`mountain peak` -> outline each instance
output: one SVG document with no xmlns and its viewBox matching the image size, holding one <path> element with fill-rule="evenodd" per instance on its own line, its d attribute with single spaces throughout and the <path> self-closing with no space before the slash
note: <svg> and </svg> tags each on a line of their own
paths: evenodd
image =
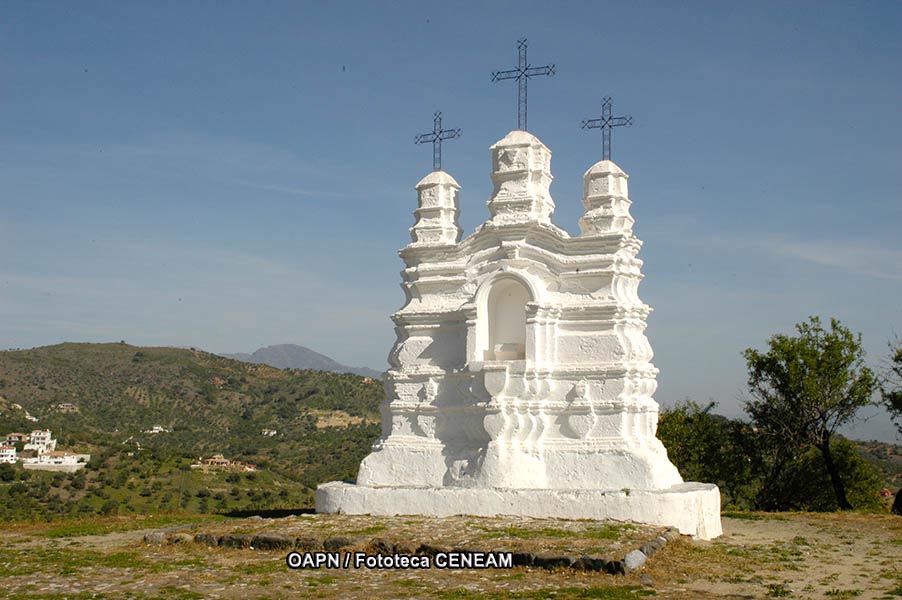
<svg viewBox="0 0 902 600">
<path fill-rule="evenodd" d="M 244 353 L 222 354 L 222 356 L 249 363 L 262 364 L 284 369 L 304 369 L 343 373 L 350 373 L 373 378 L 381 378 L 380 372 L 364 367 L 350 367 L 342 364 L 327 356 L 306 347 L 295 344 L 277 344 L 263 347 L 258 349 L 251 354 Z"/>
</svg>

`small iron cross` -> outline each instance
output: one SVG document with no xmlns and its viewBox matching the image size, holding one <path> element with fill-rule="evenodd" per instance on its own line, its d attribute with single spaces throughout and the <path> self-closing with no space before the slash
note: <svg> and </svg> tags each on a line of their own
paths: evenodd
<svg viewBox="0 0 902 600">
<path fill-rule="evenodd" d="M 433 143 L 433 169 L 439 172 L 442 168 L 442 141 L 459 137 L 461 130 L 457 129 L 442 130 L 442 113 L 437 111 L 434 115 L 434 124 L 432 133 L 421 134 L 415 137 L 415 144 L 429 143 Z"/>
<path fill-rule="evenodd" d="M 525 131 L 527 127 L 527 82 L 530 77 L 541 76 L 553 76 L 555 72 L 555 64 L 539 67 L 531 67 L 527 61 L 527 39 L 518 39 L 518 67 L 515 69 L 492 72 L 492 82 L 505 80 L 516 79 L 518 84 L 518 129 Z"/>
<path fill-rule="evenodd" d="M 584 120 L 580 126 L 584 129 L 593 129 L 597 128 L 602 130 L 602 160 L 611 160 L 611 132 L 613 127 L 622 126 L 628 127 L 632 125 L 632 116 L 616 117 L 612 117 L 612 97 L 603 97 L 601 118 L 597 119 Z"/>
</svg>

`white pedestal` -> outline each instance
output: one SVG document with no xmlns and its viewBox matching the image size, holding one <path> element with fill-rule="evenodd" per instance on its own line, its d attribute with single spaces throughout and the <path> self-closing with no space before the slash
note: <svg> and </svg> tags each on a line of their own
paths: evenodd
<svg viewBox="0 0 902 600">
<path fill-rule="evenodd" d="M 316 512 L 381 515 L 430 515 L 440 517 L 459 515 L 490 516 L 514 515 L 541 518 L 586 519 L 625 521 L 654 525 L 678 527 L 680 533 L 708 540 L 722 535 L 719 489 L 714 484 L 683 483 L 664 490 L 557 490 L 539 489 L 374 487 L 361 486 L 340 482 L 331 482 L 318 486 L 316 493 Z"/>
</svg>

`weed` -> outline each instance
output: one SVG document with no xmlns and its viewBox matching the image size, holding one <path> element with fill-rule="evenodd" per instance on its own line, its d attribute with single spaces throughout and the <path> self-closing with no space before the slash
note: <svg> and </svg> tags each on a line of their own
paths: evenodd
<svg viewBox="0 0 902 600">
<path fill-rule="evenodd" d="M 842 599 L 853 598 L 862 594 L 861 590 L 854 589 L 850 590 L 840 590 L 835 588 L 825 592 L 825 596 L 832 598 Z"/>
<path fill-rule="evenodd" d="M 767 597 L 774 598 L 789 597 L 792 591 L 783 584 L 767 584 Z"/>
</svg>

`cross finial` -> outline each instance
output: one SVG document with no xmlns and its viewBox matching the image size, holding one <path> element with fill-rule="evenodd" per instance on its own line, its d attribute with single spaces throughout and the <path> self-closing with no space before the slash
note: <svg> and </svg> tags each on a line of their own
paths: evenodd
<svg viewBox="0 0 902 600">
<path fill-rule="evenodd" d="M 527 82 L 530 77 L 539 76 L 554 76 L 556 68 L 554 64 L 538 67 L 531 67 L 527 60 L 527 39 L 518 39 L 518 67 L 514 69 L 492 72 L 492 82 L 512 79 L 516 79 L 518 83 L 518 130 L 527 130 Z"/>
<path fill-rule="evenodd" d="M 584 129 L 593 129 L 597 128 L 602 130 L 602 160 L 611 160 L 611 132 L 613 127 L 622 126 L 632 126 L 632 116 L 616 117 L 612 117 L 612 97 L 603 97 L 602 106 L 601 118 L 596 119 L 584 120 L 580 126 Z"/>
<path fill-rule="evenodd" d="M 442 129 L 442 113 L 439 111 L 434 113 L 434 124 L 432 133 L 421 134 L 415 137 L 415 144 L 428 143 L 433 143 L 433 169 L 439 172 L 442 168 L 442 141 L 459 137 L 461 129 L 452 129 L 446 130 Z"/>
</svg>

